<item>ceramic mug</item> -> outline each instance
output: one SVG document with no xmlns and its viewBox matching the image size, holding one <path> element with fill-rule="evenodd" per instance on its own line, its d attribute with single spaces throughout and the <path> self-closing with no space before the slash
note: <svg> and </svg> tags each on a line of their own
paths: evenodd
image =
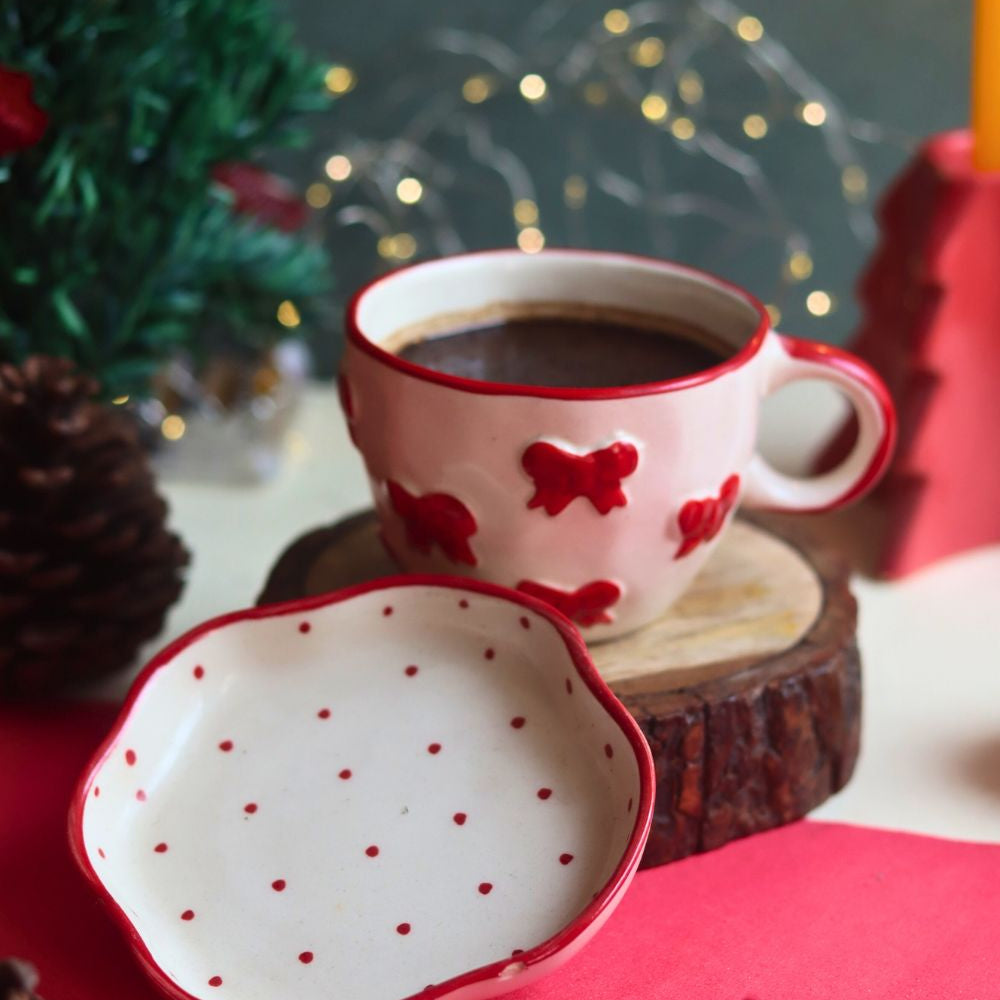
<svg viewBox="0 0 1000 1000">
<path fill-rule="evenodd" d="M 341 399 L 352 438 L 366 463 L 384 544 L 406 571 L 456 573 L 490 580 L 546 600 L 581 626 L 588 641 L 626 633 L 658 617 L 684 591 L 717 544 L 738 503 L 784 511 L 819 512 L 845 504 L 871 489 L 888 464 L 894 438 L 895 416 L 885 385 L 863 362 L 842 350 L 776 333 L 763 306 L 747 292 L 709 274 L 664 261 L 603 252 L 549 250 L 533 256 L 509 250 L 462 255 L 409 266 L 373 281 L 356 293 L 347 310 L 347 343 L 340 376 Z M 665 318 L 704 330 L 728 352 L 717 364 L 683 378 L 616 388 L 555 388 L 474 381 L 415 365 L 395 355 L 405 343 L 515 316 L 608 314 Z M 814 478 L 792 478 L 776 470 L 754 449 L 761 401 L 771 392 L 799 378 L 828 381 L 849 398 L 860 428 L 855 448 L 838 467 Z"/>
</svg>

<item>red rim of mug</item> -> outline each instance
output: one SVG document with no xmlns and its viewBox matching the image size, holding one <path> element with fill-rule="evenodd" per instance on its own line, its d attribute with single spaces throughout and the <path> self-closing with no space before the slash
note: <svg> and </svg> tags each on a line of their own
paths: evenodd
<svg viewBox="0 0 1000 1000">
<path fill-rule="evenodd" d="M 670 261 L 625 253 L 575 249 L 545 249 L 537 255 L 525 255 L 519 250 L 499 249 L 462 254 L 420 262 L 396 269 L 365 284 L 352 297 L 347 306 L 345 319 L 347 340 L 352 345 L 375 360 L 405 375 L 461 391 L 485 395 L 511 395 L 559 399 L 585 400 L 616 399 L 657 394 L 681 390 L 710 382 L 743 366 L 758 353 L 770 328 L 770 320 L 766 309 L 753 295 L 736 285 L 702 270 Z M 405 360 L 377 345 L 364 334 L 358 320 L 358 313 L 366 294 L 403 274 L 424 269 L 435 269 L 456 260 L 489 256 L 534 259 L 558 256 L 588 260 L 603 259 L 658 269 L 669 275 L 687 277 L 736 297 L 752 309 L 758 318 L 752 335 L 734 354 L 717 364 L 687 376 L 659 381 L 615 387 L 594 387 L 588 388 L 539 386 L 476 380 L 436 371 Z"/>
</svg>

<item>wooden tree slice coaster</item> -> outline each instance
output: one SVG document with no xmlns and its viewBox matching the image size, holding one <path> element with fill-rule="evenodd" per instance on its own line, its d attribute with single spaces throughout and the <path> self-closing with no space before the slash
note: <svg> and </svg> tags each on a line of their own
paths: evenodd
<svg viewBox="0 0 1000 1000">
<path fill-rule="evenodd" d="M 801 817 L 843 786 L 852 774 L 858 750 L 861 700 L 860 664 L 855 641 L 856 605 L 847 585 L 847 565 L 830 551 L 802 541 L 803 531 L 783 521 L 779 530 L 766 518 L 736 520 L 689 591 L 660 619 L 636 633 L 590 647 L 598 669 L 641 726 L 651 746 L 657 769 L 657 797 L 653 828 L 642 865 L 659 865 Z M 259 598 L 261 604 L 308 596 L 398 572 L 379 541 L 374 513 L 368 510 L 300 537 L 278 559 Z"/>
</svg>

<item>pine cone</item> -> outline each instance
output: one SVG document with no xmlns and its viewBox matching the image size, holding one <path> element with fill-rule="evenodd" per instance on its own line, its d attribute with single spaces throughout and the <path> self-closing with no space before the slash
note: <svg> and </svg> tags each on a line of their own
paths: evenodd
<svg viewBox="0 0 1000 1000">
<path fill-rule="evenodd" d="M 61 358 L 31 357 L 20 367 L 0 364 L 0 697 L 43 693 L 130 666 L 141 643 L 160 632 L 166 610 L 180 594 L 188 556 L 178 538 L 165 529 L 166 504 L 156 492 L 151 470 L 129 418 L 92 400 L 98 385 Z"/>
</svg>

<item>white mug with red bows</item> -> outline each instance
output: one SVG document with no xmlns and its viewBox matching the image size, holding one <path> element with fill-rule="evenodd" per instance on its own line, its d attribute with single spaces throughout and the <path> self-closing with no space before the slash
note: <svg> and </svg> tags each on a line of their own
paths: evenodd
<svg viewBox="0 0 1000 1000">
<path fill-rule="evenodd" d="M 710 555 L 738 504 L 786 511 L 821 512 L 855 500 L 875 484 L 889 461 L 896 427 L 893 408 L 884 385 L 864 363 L 842 350 L 773 332 L 766 310 L 748 293 L 718 278 L 672 263 L 612 253 L 553 250 L 534 255 L 504 251 L 463 255 L 410 266 L 377 279 L 356 293 L 347 312 L 347 344 L 340 377 L 341 398 L 353 440 L 365 460 L 385 545 L 406 571 L 447 572 L 487 579 L 544 599 L 581 626 L 588 641 L 614 637 L 653 621 L 682 593 Z M 728 349 L 718 363 L 685 377 L 617 388 L 563 388 L 476 381 L 413 364 L 395 354 L 409 341 L 480 326 L 488 316 L 564 306 L 659 317 L 703 328 Z M 754 448 L 761 400 L 781 386 L 798 379 L 824 379 L 843 392 L 855 409 L 859 430 L 854 450 L 833 470 L 810 478 L 790 478 L 769 465 Z"/>
</svg>

